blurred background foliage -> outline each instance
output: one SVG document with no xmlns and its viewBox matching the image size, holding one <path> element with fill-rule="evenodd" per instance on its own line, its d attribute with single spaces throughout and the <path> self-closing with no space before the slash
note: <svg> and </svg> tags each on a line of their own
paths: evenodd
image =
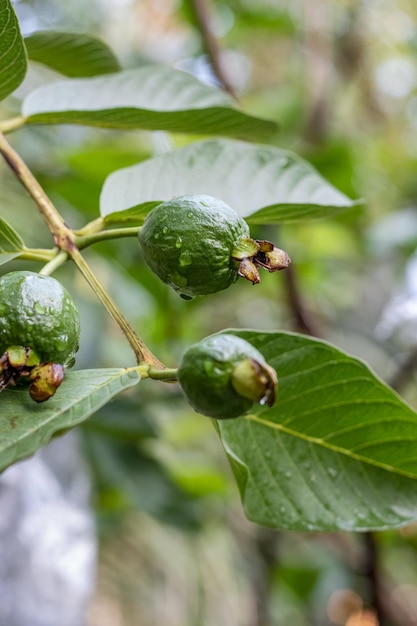
<svg viewBox="0 0 417 626">
<path fill-rule="evenodd" d="M 219 60 L 227 83 L 245 110 L 280 122 L 281 130 L 275 144 L 294 151 L 311 162 L 329 181 L 352 198 L 365 198 L 366 206 L 324 221 L 257 229 L 256 236 L 272 240 L 289 252 L 293 262 L 291 274 L 262 275 L 261 286 L 238 284 L 226 292 L 186 303 L 154 278 L 144 266 L 134 239 L 102 243 L 85 253 L 95 271 L 138 332 L 165 363 L 175 366 L 185 346 L 223 327 L 296 330 L 315 333 L 368 362 L 384 380 L 393 383 L 415 408 L 417 403 L 414 367 L 417 351 L 417 174 L 417 4 L 412 0 L 227 0 L 207 2 L 208 21 L 201 23 L 199 0 L 19 0 L 14 3 L 24 35 L 46 28 L 98 35 L 112 47 L 124 68 L 165 62 L 212 84 L 219 84 L 207 52 L 206 25 L 217 39 Z M 94 482 L 93 501 L 101 544 L 96 594 L 92 601 L 89 626 L 218 626 L 317 625 L 364 626 L 417 625 L 417 525 L 375 535 L 278 533 L 259 528 L 244 519 L 234 481 L 210 421 L 191 413 L 177 387 L 147 382 L 108 405 L 81 429 L 83 446 Z M 11 140 L 74 229 L 97 216 L 100 188 L 109 172 L 187 143 L 195 138 L 157 133 L 109 131 L 62 126 L 20 129 Z M 80 307 L 83 329 L 77 368 L 133 365 L 131 351 L 80 275 L 69 265 L 56 274 L 71 289 Z M 29 246 L 51 247 L 50 234 L 4 164 L 0 164 L 0 213 L 18 230 Z M 36 85 L 58 78 L 56 74 L 32 62 L 26 81 L 0 108 L 1 117 L 18 114 L 21 97 Z M 40 268 L 17 260 L 2 270 Z"/>
</svg>

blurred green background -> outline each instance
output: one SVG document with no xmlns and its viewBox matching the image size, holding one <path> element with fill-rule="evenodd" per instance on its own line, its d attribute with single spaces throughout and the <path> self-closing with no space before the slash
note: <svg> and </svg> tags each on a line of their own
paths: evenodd
<svg viewBox="0 0 417 626">
<path fill-rule="evenodd" d="M 175 366 L 185 346 L 227 326 L 312 331 L 369 363 L 384 380 L 395 383 L 403 397 L 417 407 L 414 364 L 417 347 L 417 271 L 414 253 L 417 240 L 417 4 L 411 0 L 225 0 L 208 3 L 211 29 L 218 42 L 222 67 L 243 109 L 281 123 L 276 145 L 294 151 L 312 163 L 329 181 L 352 198 L 365 198 L 366 205 L 330 219 L 291 226 L 257 228 L 253 235 L 274 241 L 292 256 L 292 274 L 263 274 L 260 286 L 239 283 L 216 295 L 185 302 L 149 274 L 134 238 L 102 243 L 85 252 L 91 266 L 138 332 L 165 364 Z M 194 414 L 184 402 L 178 387 L 148 381 L 111 403 L 79 429 L 94 482 L 93 502 L 101 538 L 96 594 L 91 603 L 89 626 L 274 626 L 378 626 L 373 608 L 376 575 L 384 600 L 384 626 L 417 625 L 417 525 L 375 535 L 279 533 L 260 528 L 244 520 L 235 483 L 210 420 Z M 71 0 L 15 1 L 23 35 L 46 28 L 98 35 L 112 47 L 124 68 L 162 62 L 193 73 L 200 79 L 217 85 L 197 14 L 198 0 Z M 160 133 L 107 131 L 65 126 L 21 129 L 10 138 L 73 229 L 96 217 L 101 186 L 109 172 L 196 139 Z M 83 329 L 77 368 L 126 366 L 134 363 L 128 346 L 81 276 L 69 265 L 55 274 L 70 288 L 80 308 Z M 4 164 L 0 163 L 0 214 L 18 230 L 30 247 L 51 247 L 50 236 L 40 217 Z M 26 81 L 0 108 L 1 118 L 19 114 L 20 99 L 36 85 L 57 78 L 56 74 L 32 62 Z M 1 269 L 39 269 L 39 265 L 16 261 Z M 376 574 L 368 557 L 376 545 L 378 566 Z M 302 307 L 303 321 L 296 317 Z"/>
</svg>

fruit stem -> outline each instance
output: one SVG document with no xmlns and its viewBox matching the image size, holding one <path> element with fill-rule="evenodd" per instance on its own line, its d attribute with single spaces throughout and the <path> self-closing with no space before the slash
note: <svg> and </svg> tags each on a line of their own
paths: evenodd
<svg viewBox="0 0 417 626">
<path fill-rule="evenodd" d="M 178 368 L 167 368 L 163 370 L 160 370 L 150 367 L 148 373 L 149 378 L 166 382 L 177 382 L 177 376 Z"/>
<path fill-rule="evenodd" d="M 142 379 L 149 378 L 156 380 L 169 383 L 177 381 L 177 375 L 178 369 L 176 368 L 155 369 L 148 364 L 140 364 L 136 369 Z"/>
<path fill-rule="evenodd" d="M 39 274 L 45 275 L 49 276 L 68 260 L 68 254 L 65 250 L 61 250 L 57 252 L 56 256 L 47 263 L 39 272 Z"/>
<path fill-rule="evenodd" d="M 121 313 L 113 301 L 102 286 L 81 254 L 76 246 L 69 254 L 71 258 L 92 288 L 112 318 L 118 325 L 122 331 L 130 345 L 135 355 L 138 364 L 146 363 L 150 365 L 154 365 L 156 368 L 165 369 L 165 366 L 156 358 L 139 337 Z"/>
<path fill-rule="evenodd" d="M 75 240 L 76 244 L 79 249 L 83 249 L 95 243 L 107 240 L 125 237 L 136 237 L 141 227 L 127 227 L 125 228 L 121 228 L 105 230 L 100 232 L 96 232 L 88 235 L 76 236 Z"/>
<path fill-rule="evenodd" d="M 0 122 L 0 133 L 7 133 L 20 128 L 25 124 L 26 120 L 25 116 L 15 116 L 17 117 L 10 118 Z"/>
</svg>

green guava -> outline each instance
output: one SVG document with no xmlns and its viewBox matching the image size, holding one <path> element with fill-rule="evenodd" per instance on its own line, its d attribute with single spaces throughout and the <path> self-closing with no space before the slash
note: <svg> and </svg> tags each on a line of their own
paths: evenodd
<svg viewBox="0 0 417 626">
<path fill-rule="evenodd" d="M 255 402 L 272 405 L 274 401 L 277 384 L 276 371 L 266 363 L 262 354 L 247 341 L 237 336 L 225 333 L 211 336 L 188 348 L 183 355 L 178 370 L 177 377 L 188 402 L 199 413 L 218 419 L 236 418 L 248 412 Z M 243 369 L 246 381 L 241 375 Z"/>
<path fill-rule="evenodd" d="M 79 345 L 80 324 L 78 310 L 69 292 L 54 278 L 27 271 L 15 271 L 0 277 L 0 356 L 11 346 L 21 346 L 32 349 L 39 357 L 41 363 L 49 362 L 64 365 L 71 365 Z"/>
<path fill-rule="evenodd" d="M 227 288 L 237 280 L 239 264 L 230 255 L 242 239 L 249 237 L 249 228 L 245 221 L 232 209 L 222 201 L 207 195 L 180 196 L 157 206 L 148 214 L 139 233 L 139 240 L 145 262 L 162 281 L 172 287 L 185 299 L 218 292 Z"/>
</svg>

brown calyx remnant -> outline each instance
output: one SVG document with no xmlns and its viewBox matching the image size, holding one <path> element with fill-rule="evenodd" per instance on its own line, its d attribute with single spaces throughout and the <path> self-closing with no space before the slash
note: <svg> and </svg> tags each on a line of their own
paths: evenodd
<svg viewBox="0 0 417 626">
<path fill-rule="evenodd" d="M 10 386 L 16 386 L 18 381 L 26 379 L 30 381 L 29 391 L 31 398 L 37 402 L 42 402 L 53 396 L 64 378 L 64 368 L 61 364 L 47 363 L 41 363 L 39 358 L 35 351 L 28 347 L 18 346 L 11 346 L 4 352 L 0 358 L 0 392 Z"/>
<path fill-rule="evenodd" d="M 288 254 L 284 251 L 276 247 L 271 242 L 263 240 L 255 240 L 248 238 L 243 238 L 231 254 L 232 261 L 239 262 L 238 275 L 245 278 L 254 284 L 260 283 L 259 266 L 265 269 L 269 272 L 275 272 L 287 268 L 291 262 Z"/>
</svg>

